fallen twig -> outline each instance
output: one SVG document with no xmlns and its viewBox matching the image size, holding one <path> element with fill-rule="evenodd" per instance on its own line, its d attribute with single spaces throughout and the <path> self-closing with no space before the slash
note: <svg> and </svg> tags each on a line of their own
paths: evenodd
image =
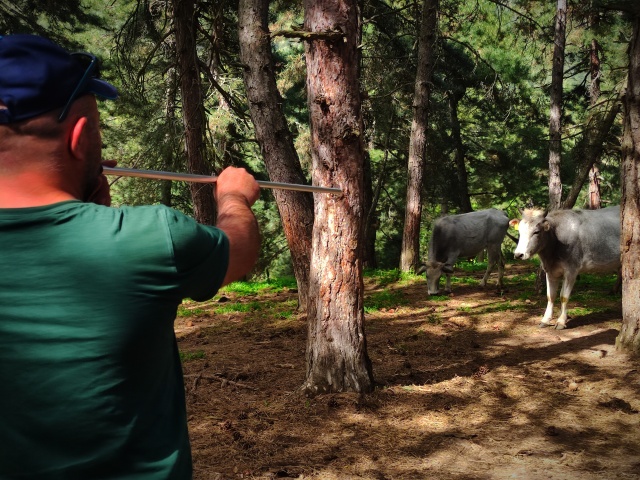
<svg viewBox="0 0 640 480">
<path fill-rule="evenodd" d="M 199 381 L 202 379 L 221 382 L 224 385 L 229 384 L 241 388 L 250 389 L 248 390 L 258 391 L 259 389 L 255 387 L 248 385 L 232 381 L 225 378 L 221 376 L 208 374 L 203 374 L 198 374 L 183 375 L 186 378 L 194 378 L 194 380 L 192 388 L 195 390 Z"/>
</svg>

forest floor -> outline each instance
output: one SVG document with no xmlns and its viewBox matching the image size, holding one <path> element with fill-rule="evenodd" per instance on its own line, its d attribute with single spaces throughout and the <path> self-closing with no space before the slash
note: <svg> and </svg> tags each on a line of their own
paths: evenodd
<svg viewBox="0 0 640 480">
<path fill-rule="evenodd" d="M 304 317 L 288 314 L 296 306 L 296 292 L 284 291 L 248 296 L 225 293 L 204 304 L 185 304 L 175 326 L 184 367 L 195 480 L 295 478 L 300 479 L 530 479 L 640 479 L 640 362 L 616 352 L 614 344 L 621 322 L 620 295 L 607 295 L 602 283 L 579 280 L 570 303 L 570 319 L 567 330 L 541 329 L 537 326 L 546 305 L 545 295 L 533 292 L 533 265 L 507 265 L 504 292 L 477 286 L 483 272 L 470 273 L 467 283 L 456 283 L 449 297 L 428 297 L 425 278 L 391 283 L 367 277 L 365 299 L 386 299 L 386 306 L 365 314 L 366 343 L 377 386 L 375 392 L 364 396 L 347 393 L 306 398 L 298 391 L 305 377 L 306 326 Z M 221 311 L 222 300 L 247 307 Z"/>
</svg>

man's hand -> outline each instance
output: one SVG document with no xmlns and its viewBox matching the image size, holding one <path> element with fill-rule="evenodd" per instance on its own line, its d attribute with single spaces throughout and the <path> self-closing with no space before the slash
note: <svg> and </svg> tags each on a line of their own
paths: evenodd
<svg viewBox="0 0 640 480">
<path fill-rule="evenodd" d="M 111 204 L 110 186 L 107 178 L 103 173 L 97 178 L 95 187 L 86 200 L 88 202 L 95 203 L 99 205 L 110 206 Z M 114 160 L 107 160 L 102 162 L 103 165 L 109 167 L 115 167 L 118 162 Z"/>
<path fill-rule="evenodd" d="M 225 200 L 224 196 L 232 195 L 238 197 L 244 197 L 249 207 L 252 206 L 259 197 L 260 191 L 260 187 L 253 177 L 243 168 L 228 167 L 218 175 L 215 186 L 215 198 L 219 209 L 221 209 Z"/>
<path fill-rule="evenodd" d="M 215 189 L 215 197 L 218 209 L 217 227 L 224 231 L 229 241 L 229 264 L 223 285 L 240 279 L 245 275 L 250 272 L 258 258 L 261 239 L 256 219 L 250 208 L 259 197 L 260 187 L 254 178 L 244 169 L 229 167 L 222 172 L 217 178 Z"/>
</svg>

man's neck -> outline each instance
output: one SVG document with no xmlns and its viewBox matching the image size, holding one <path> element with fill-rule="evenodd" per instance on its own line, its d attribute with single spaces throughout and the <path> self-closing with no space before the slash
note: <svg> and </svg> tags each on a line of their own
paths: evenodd
<svg viewBox="0 0 640 480">
<path fill-rule="evenodd" d="M 53 184 L 48 178 L 44 178 L 39 174 L 31 172 L 26 172 L 18 175 L 4 175 L 0 176 L 0 208 L 26 208 L 47 205 L 75 199 L 74 196 Z"/>
</svg>

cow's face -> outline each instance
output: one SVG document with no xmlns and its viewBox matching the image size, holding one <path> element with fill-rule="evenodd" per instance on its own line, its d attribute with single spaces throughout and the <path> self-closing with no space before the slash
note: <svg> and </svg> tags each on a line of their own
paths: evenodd
<svg viewBox="0 0 640 480">
<path fill-rule="evenodd" d="M 437 295 L 439 292 L 439 282 L 441 277 L 443 273 L 453 273 L 453 269 L 451 265 L 448 265 L 442 262 L 429 261 L 426 265 L 426 274 L 428 291 L 429 295 Z"/>
<path fill-rule="evenodd" d="M 546 218 L 546 212 L 538 210 L 525 210 L 521 220 L 511 220 L 510 224 L 518 229 L 519 235 L 519 239 L 518 244 L 514 252 L 514 258 L 522 260 L 527 260 L 540 251 L 544 245 L 546 234 L 550 229 L 550 225 Z"/>
</svg>

